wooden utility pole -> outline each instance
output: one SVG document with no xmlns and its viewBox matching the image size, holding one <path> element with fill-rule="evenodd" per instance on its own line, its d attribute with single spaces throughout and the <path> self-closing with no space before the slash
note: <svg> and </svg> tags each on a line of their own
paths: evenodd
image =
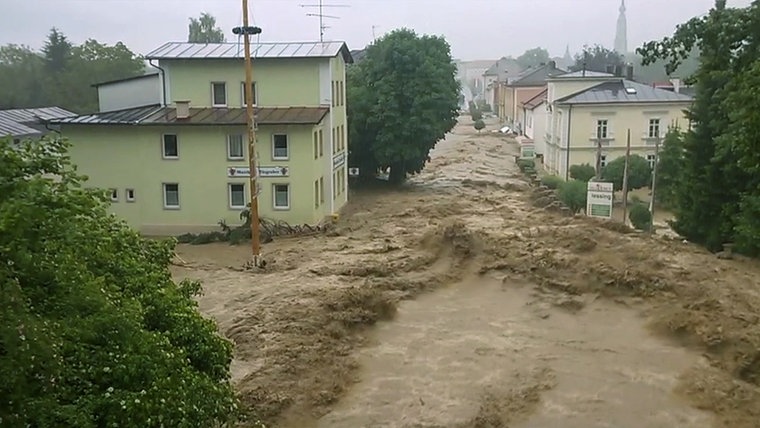
<svg viewBox="0 0 760 428">
<path fill-rule="evenodd" d="M 253 265 L 257 267 L 261 266 L 260 235 L 260 231 L 258 205 L 258 199 L 257 172 L 255 143 L 256 139 L 255 128 L 255 121 L 253 103 L 253 74 L 250 47 L 250 35 L 260 33 L 262 29 L 255 27 L 249 27 L 248 6 L 248 0 L 242 0 L 243 12 L 243 26 L 241 30 L 244 38 L 245 72 L 245 92 L 246 102 L 248 145 L 250 186 L 250 213 L 252 256 Z"/>
<path fill-rule="evenodd" d="M 656 174 L 658 163 L 660 139 L 659 132 L 655 141 L 655 146 L 654 163 L 652 173 L 652 177 L 651 194 L 649 209 L 651 215 L 650 228 L 649 233 L 653 234 L 655 230 L 654 223 L 654 217 L 656 190 Z"/>
<path fill-rule="evenodd" d="M 596 174 L 596 179 L 601 182 L 601 173 L 602 165 L 601 167 L 602 145 L 602 141 L 601 137 L 597 131 L 597 137 L 596 141 L 597 143 L 596 162 L 595 166 Z"/>
<path fill-rule="evenodd" d="M 622 187 L 623 195 L 623 223 L 627 225 L 627 218 L 626 220 L 627 212 L 628 190 L 628 173 L 630 153 L 631 135 L 631 131 L 629 128 L 627 131 L 627 139 L 625 159 L 624 165 L 623 184 L 623 189 Z"/>
</svg>

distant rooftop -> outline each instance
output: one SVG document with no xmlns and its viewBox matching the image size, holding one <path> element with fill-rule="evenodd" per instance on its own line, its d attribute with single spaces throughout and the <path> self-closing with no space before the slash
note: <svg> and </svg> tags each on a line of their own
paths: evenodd
<svg viewBox="0 0 760 428">
<path fill-rule="evenodd" d="M 267 43 L 251 43 L 251 54 L 253 59 L 278 58 L 329 58 L 341 55 L 348 64 L 354 62 L 345 42 L 339 41 L 330 41 L 328 42 L 289 42 Z M 244 59 L 244 46 L 243 42 L 207 43 L 173 42 L 168 42 L 147 54 L 145 59 Z"/>
<path fill-rule="evenodd" d="M 623 103 L 654 103 L 663 102 L 668 103 L 689 102 L 694 99 L 687 95 L 654 87 L 624 79 L 618 79 L 603 82 L 589 88 L 557 100 L 555 101 L 560 104 L 600 104 Z"/>
<path fill-rule="evenodd" d="M 546 80 L 558 76 L 563 76 L 567 73 L 566 71 L 556 67 L 556 63 L 550 62 L 529 69 L 520 74 L 513 80 L 509 82 L 509 86 L 542 86 L 546 84 Z"/>
<path fill-rule="evenodd" d="M 156 72 L 147 72 L 143 74 L 134 76 L 127 77 L 119 79 L 115 79 L 107 81 L 100 82 L 90 85 L 93 87 L 97 87 L 117 83 L 128 81 L 141 79 L 146 78 L 153 78 L 158 76 L 159 72 L 155 71 Z"/>
<path fill-rule="evenodd" d="M 599 72 L 588 70 L 583 71 L 583 70 L 567 73 L 557 76 L 551 77 L 554 79 L 578 78 L 589 77 L 615 77 L 614 74 Z"/>
<path fill-rule="evenodd" d="M 52 119 L 76 115 L 77 114 L 58 107 L 45 107 L 41 108 L 28 108 L 18 109 L 0 110 L 0 137 L 11 136 L 16 136 L 21 137 L 25 136 L 40 135 L 47 132 L 42 122 Z"/>
</svg>

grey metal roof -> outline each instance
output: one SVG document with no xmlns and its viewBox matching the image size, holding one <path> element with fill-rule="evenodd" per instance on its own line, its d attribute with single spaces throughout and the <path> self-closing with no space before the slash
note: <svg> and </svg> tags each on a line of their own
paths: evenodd
<svg viewBox="0 0 760 428">
<path fill-rule="evenodd" d="M 566 71 L 556 67 L 556 64 L 549 63 L 526 70 L 509 83 L 510 86 L 542 86 L 546 84 L 546 80 L 550 78 L 565 75 Z"/>
<path fill-rule="evenodd" d="M 590 77 L 615 77 L 615 75 L 608 73 L 592 71 L 592 70 L 581 70 L 551 77 L 554 79 L 577 78 Z"/>
<path fill-rule="evenodd" d="M 661 89 L 624 79 L 616 79 L 618 80 L 606 81 L 592 87 L 557 100 L 556 102 L 560 104 L 600 104 L 623 103 L 676 103 L 680 102 L 685 103 L 692 101 L 692 97 L 683 94 Z"/>
<path fill-rule="evenodd" d="M 345 42 L 339 41 L 322 42 L 251 43 L 251 54 L 253 59 L 276 58 L 329 58 L 341 55 L 348 64 L 354 62 Z M 244 58 L 244 46 L 242 42 L 208 43 L 168 42 L 147 54 L 145 59 L 239 59 Z"/>
<path fill-rule="evenodd" d="M 97 87 L 111 84 L 140 79 L 147 78 L 157 77 L 159 74 L 158 70 L 154 72 L 147 72 L 143 74 L 119 79 L 115 79 L 107 81 L 97 83 L 90 85 L 93 87 Z"/>
<path fill-rule="evenodd" d="M 246 112 L 245 108 L 190 108 L 188 118 L 177 119 L 175 107 L 162 107 L 157 105 L 115 111 L 91 114 L 54 120 L 49 123 L 56 124 L 103 125 L 243 125 L 247 123 Z M 318 124 L 330 112 L 328 107 L 274 107 L 270 108 L 254 108 L 257 123 L 261 125 L 309 124 Z"/>
<path fill-rule="evenodd" d="M 43 123 L 47 120 L 76 115 L 74 113 L 59 107 L 44 107 L 42 108 L 34 108 L 18 109 L 0 110 L 0 137 L 9 135 L 14 136 L 26 136 L 42 134 L 46 133 Z"/>
</svg>

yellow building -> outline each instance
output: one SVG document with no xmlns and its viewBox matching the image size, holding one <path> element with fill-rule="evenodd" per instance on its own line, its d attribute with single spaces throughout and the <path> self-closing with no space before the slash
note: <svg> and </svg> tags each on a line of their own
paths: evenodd
<svg viewBox="0 0 760 428">
<path fill-rule="evenodd" d="M 230 224 L 241 224 L 240 213 L 249 201 L 250 185 L 245 108 L 245 76 L 242 43 L 201 44 L 170 42 L 145 55 L 159 74 L 98 85 L 101 112 L 51 121 L 60 126 L 62 134 L 72 142 L 71 156 L 79 171 L 89 176 L 88 186 L 110 189 L 112 197 L 111 210 L 145 234 L 176 234 L 216 229 L 220 220 Z M 353 61 L 344 42 L 254 43 L 252 49 L 254 82 L 253 89 L 257 130 L 258 196 L 260 217 L 297 224 L 314 224 L 339 211 L 347 203 L 347 128 L 345 98 L 345 65 Z M 151 98 L 149 88 L 157 88 L 159 93 Z"/>
<path fill-rule="evenodd" d="M 686 129 L 689 125 L 685 114 L 692 102 L 692 97 L 683 94 L 638 83 L 612 74 L 580 71 L 548 78 L 547 97 L 548 112 L 546 125 L 544 167 L 549 172 L 568 180 L 570 166 L 585 163 L 595 166 L 599 143 L 602 147 L 601 166 L 614 159 L 625 154 L 628 134 L 630 130 L 631 154 L 637 154 L 649 160 L 653 165 L 656 141 L 664 137 L 669 127 L 678 126 Z"/>
</svg>

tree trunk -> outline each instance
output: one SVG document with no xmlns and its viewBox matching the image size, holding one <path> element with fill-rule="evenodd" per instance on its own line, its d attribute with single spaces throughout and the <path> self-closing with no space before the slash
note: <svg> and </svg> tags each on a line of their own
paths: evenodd
<svg viewBox="0 0 760 428">
<path fill-rule="evenodd" d="M 398 185 L 403 183 L 406 178 L 406 171 L 405 164 L 402 160 L 402 162 L 398 162 L 391 164 L 389 176 L 389 182 L 394 185 Z"/>
</svg>

